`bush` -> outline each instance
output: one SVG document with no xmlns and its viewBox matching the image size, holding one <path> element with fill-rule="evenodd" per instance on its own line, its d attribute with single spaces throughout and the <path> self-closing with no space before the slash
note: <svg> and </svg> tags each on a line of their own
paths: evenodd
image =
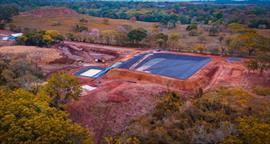
<svg viewBox="0 0 270 144">
<path fill-rule="evenodd" d="M 35 31 L 35 30 L 33 31 L 27 31 L 25 35 L 22 36 L 17 38 L 16 40 L 17 44 L 26 45 L 41 46 L 41 47 L 45 46 L 48 47 L 52 45 L 53 44 L 59 43 L 59 42 L 63 41 L 64 38 L 63 37 L 60 33 L 55 30 L 39 31 Z"/>
<path fill-rule="evenodd" d="M 86 25 L 82 24 L 76 24 L 73 29 L 75 33 L 76 32 L 79 32 L 88 31 L 88 27 Z"/>
<path fill-rule="evenodd" d="M 253 87 L 252 90 L 255 94 L 262 96 L 266 96 L 270 97 L 270 88 L 269 87 L 255 86 L 257 87 Z"/>
</svg>

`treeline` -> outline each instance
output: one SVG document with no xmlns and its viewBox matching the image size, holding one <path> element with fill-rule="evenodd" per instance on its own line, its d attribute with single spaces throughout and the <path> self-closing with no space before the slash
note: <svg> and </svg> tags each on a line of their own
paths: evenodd
<svg viewBox="0 0 270 144">
<path fill-rule="evenodd" d="M 154 2 L 119 2 L 97 1 L 53 1 L 49 0 L 43 1 L 35 0 L 30 2 L 26 0 L 18 1 L 14 0 L 12 1 L 2 1 L 2 3 L 7 3 L 16 5 L 19 9 L 23 11 L 32 9 L 37 7 L 46 6 L 65 6 L 73 9 L 83 14 L 87 14 L 92 16 L 112 18 L 115 19 L 130 19 L 135 18 L 140 21 L 151 22 L 159 22 L 165 25 L 169 25 L 171 27 L 178 23 L 185 24 L 189 24 L 195 22 L 204 24 L 208 24 L 215 21 L 220 20 L 226 24 L 233 23 L 238 23 L 246 25 L 250 27 L 257 28 L 270 28 L 270 4 L 246 5 L 244 7 L 241 5 L 225 5 L 209 3 L 183 3 L 175 2 L 171 3 L 161 2 L 158 3 Z"/>
<path fill-rule="evenodd" d="M 234 23 L 239 23 L 247 25 L 251 27 L 262 28 L 270 28 L 270 21 L 268 17 L 270 13 L 269 9 L 270 5 L 246 5 L 245 7 L 239 6 L 224 5 L 204 4 L 171 3 L 161 2 L 160 3 L 148 2 L 144 3 L 140 2 L 102 2 L 97 2 L 71 3 L 67 6 L 81 13 L 101 17 L 106 17 L 116 19 L 128 19 L 135 18 L 140 21 L 151 22 L 159 22 L 165 25 L 175 25 L 176 23 L 189 24 L 195 22 L 206 24 L 210 22 L 214 22 L 218 20 L 222 20 L 225 24 Z M 238 16 L 241 15 L 241 17 Z"/>
<path fill-rule="evenodd" d="M 7 23 L 11 22 L 12 18 L 14 15 L 18 15 L 19 14 L 19 10 L 16 5 L 0 5 L 0 29 L 4 29 Z"/>
</svg>

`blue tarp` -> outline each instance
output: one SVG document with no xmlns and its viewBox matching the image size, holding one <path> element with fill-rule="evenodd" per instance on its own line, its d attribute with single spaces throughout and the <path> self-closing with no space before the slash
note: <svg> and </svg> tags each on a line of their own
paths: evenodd
<svg viewBox="0 0 270 144">
<path fill-rule="evenodd" d="M 77 76 L 86 77 L 88 76 L 82 76 L 81 74 L 91 69 L 95 69 L 102 70 L 101 72 L 106 69 L 104 68 L 94 66 L 90 66 L 88 67 L 82 68 L 82 69 L 74 74 Z M 92 77 L 93 78 L 95 75 Z M 100 73 L 100 72 L 99 71 L 99 73 Z"/>
<path fill-rule="evenodd" d="M 144 54 L 140 54 L 136 55 L 133 57 L 126 61 L 121 64 L 120 68 L 124 68 L 128 69 L 138 61 L 144 57 L 144 56 L 148 54 L 149 53 L 142 53 Z"/>
<path fill-rule="evenodd" d="M 122 62 L 118 62 L 116 63 L 111 66 L 107 68 L 103 68 L 97 67 L 92 66 L 84 68 L 74 74 L 77 76 L 82 76 L 82 75 L 81 74 L 91 69 L 95 69 L 102 70 L 96 74 L 90 77 L 93 78 L 98 78 L 104 75 L 109 71 L 114 68 L 117 68 L 121 66 L 122 64 Z M 83 76 L 84 77 L 89 77 L 87 76 Z"/>
<path fill-rule="evenodd" d="M 92 78 L 97 78 L 102 76 L 112 69 L 115 68 L 122 68 L 129 69 L 133 66 L 134 69 L 140 70 L 142 71 L 165 76 L 182 79 L 186 79 L 190 77 L 211 60 L 209 57 L 194 56 L 180 55 L 165 53 L 154 53 L 150 55 L 147 55 L 150 53 L 143 53 L 145 54 L 141 54 L 137 55 L 130 59 L 125 62 L 120 62 L 116 63 L 110 67 L 106 68 L 94 67 L 93 66 L 84 68 L 79 71 L 74 74 L 78 76 L 82 76 L 81 74 L 91 69 L 97 69 L 101 70 L 100 72 L 91 77 Z M 142 60 L 141 62 L 139 61 Z"/>
<path fill-rule="evenodd" d="M 149 56 L 136 66 L 135 69 L 140 70 L 154 74 L 156 74 L 170 77 L 182 79 L 186 79 L 193 75 L 195 73 L 202 67 L 206 64 L 211 60 L 209 57 L 195 56 L 180 55 L 165 53 L 153 53 L 155 54 Z M 141 58 L 146 55 L 142 55 L 139 59 L 135 58 L 137 59 L 131 58 L 133 59 L 128 60 L 128 64 L 135 64 Z M 133 65 L 129 65 L 128 69 L 129 68 Z"/>
<path fill-rule="evenodd" d="M 239 57 L 229 57 L 228 56 L 227 61 L 231 63 L 234 62 L 241 61 L 243 59 Z"/>
</svg>

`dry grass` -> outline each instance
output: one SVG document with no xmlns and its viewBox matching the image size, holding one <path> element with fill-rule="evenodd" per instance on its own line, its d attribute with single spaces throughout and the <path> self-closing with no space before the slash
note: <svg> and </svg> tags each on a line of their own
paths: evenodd
<svg viewBox="0 0 270 144">
<path fill-rule="evenodd" d="M 49 29 L 53 29 L 57 30 L 63 34 L 69 33 L 73 33 L 73 25 L 78 24 L 80 19 L 83 18 L 89 20 L 86 24 L 89 30 L 93 29 L 106 30 L 117 29 L 118 26 L 125 25 L 130 25 L 134 28 L 142 27 L 146 29 L 151 29 L 154 24 L 155 23 L 138 22 L 132 23 L 132 22 L 128 20 L 124 20 L 108 19 L 109 20 L 109 24 L 105 24 L 103 18 L 94 17 L 90 16 L 82 15 L 74 15 L 62 16 L 42 17 L 35 17 L 28 15 L 18 15 L 20 16 L 15 16 L 13 19 L 13 24 L 14 24 L 19 27 L 26 28 L 24 27 L 33 28 L 44 30 Z M 58 23 L 61 25 L 55 26 L 52 25 L 56 23 Z"/>
<path fill-rule="evenodd" d="M 32 61 L 34 60 L 38 62 L 39 63 L 43 63 L 43 64 L 52 62 L 53 61 L 57 59 L 61 58 L 60 52 L 55 49 L 47 48 L 40 48 L 32 46 L 6 46 L 4 47 L 0 47 L 0 54 L 8 55 L 19 56 L 25 56 L 27 60 L 31 60 Z"/>
</svg>

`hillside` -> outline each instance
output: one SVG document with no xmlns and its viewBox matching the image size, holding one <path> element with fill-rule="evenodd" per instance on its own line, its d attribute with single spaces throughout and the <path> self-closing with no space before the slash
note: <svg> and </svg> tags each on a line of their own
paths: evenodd
<svg viewBox="0 0 270 144">
<path fill-rule="evenodd" d="M 64 34 L 73 32 L 73 28 L 75 24 L 79 23 L 80 19 L 84 18 L 89 22 L 85 23 L 89 30 L 93 29 L 108 30 L 115 29 L 115 30 L 119 27 L 117 26 L 126 25 L 130 25 L 135 28 L 140 27 L 147 28 L 145 29 L 150 29 L 154 24 L 155 23 L 139 22 L 133 23 L 127 20 L 125 20 L 107 19 L 108 23 L 105 24 L 104 19 L 105 18 L 101 18 L 83 15 L 79 14 L 74 11 L 73 10 L 61 7 L 60 8 L 50 7 L 46 7 L 44 8 L 38 9 L 27 12 L 22 13 L 19 15 L 14 17 L 13 20 L 12 24 L 16 25 L 17 27 L 26 28 L 24 27 L 30 28 L 34 28 L 43 30 L 48 29 L 53 29 L 58 31 Z"/>
</svg>

